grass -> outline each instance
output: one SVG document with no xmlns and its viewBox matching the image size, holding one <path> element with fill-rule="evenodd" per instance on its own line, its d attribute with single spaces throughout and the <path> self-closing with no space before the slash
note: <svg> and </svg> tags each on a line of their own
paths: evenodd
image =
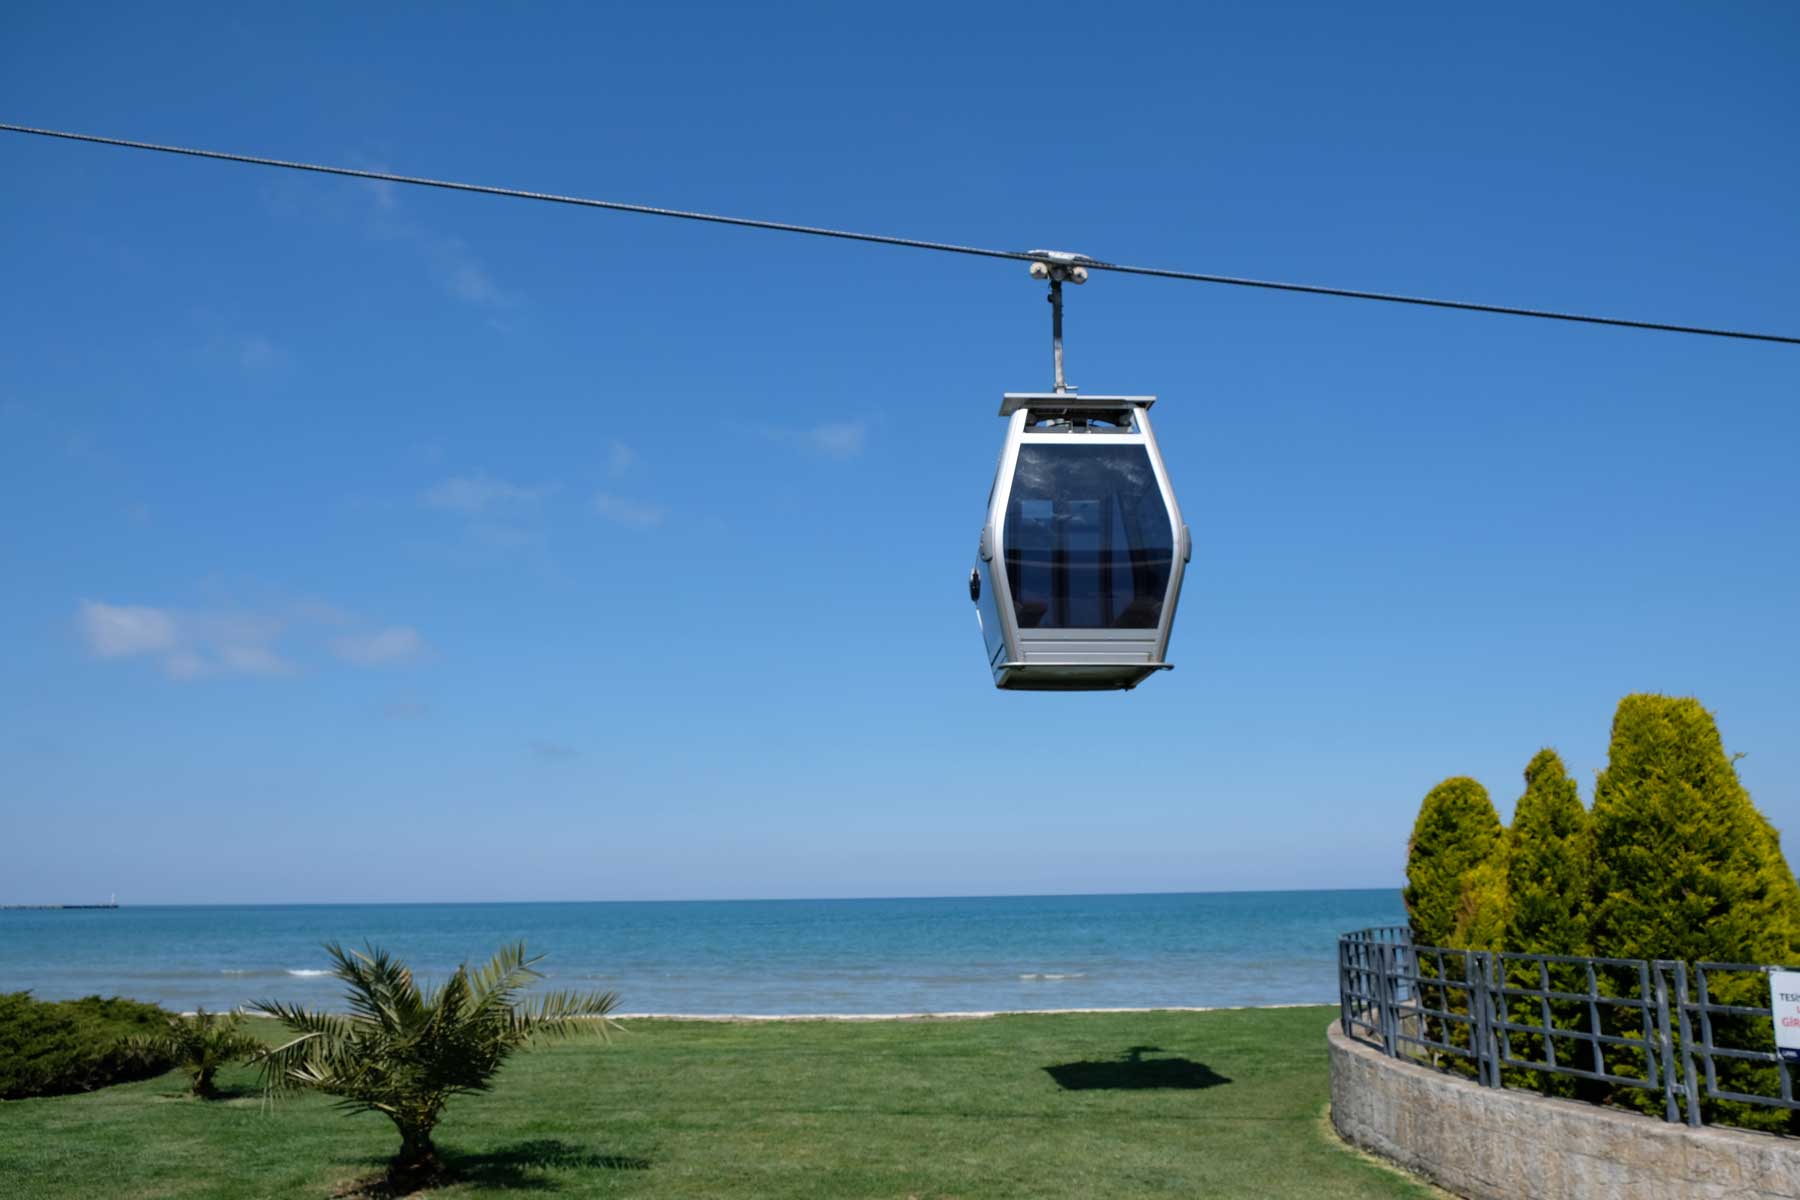
<svg viewBox="0 0 1800 1200">
<path fill-rule="evenodd" d="M 892 1198 L 896 1200 L 991 1197 L 1427 1197 L 1431 1190 L 1342 1148 L 1322 1120 L 1327 1098 L 1326 1007 L 1205 1013 L 1079 1014 L 930 1022 L 732 1024 L 638 1020 L 610 1044 L 566 1043 L 523 1054 L 504 1070 L 496 1092 L 453 1101 L 437 1141 L 465 1180 L 432 1198 L 538 1192 L 571 1196 Z M 343 1115 L 315 1095 L 264 1105 L 251 1071 L 236 1068 L 220 1076 L 226 1099 L 209 1103 L 184 1098 L 179 1074 L 82 1095 L 0 1104 L 0 1179 L 15 1198 L 327 1197 L 376 1174 L 398 1140 L 381 1117 Z"/>
</svg>

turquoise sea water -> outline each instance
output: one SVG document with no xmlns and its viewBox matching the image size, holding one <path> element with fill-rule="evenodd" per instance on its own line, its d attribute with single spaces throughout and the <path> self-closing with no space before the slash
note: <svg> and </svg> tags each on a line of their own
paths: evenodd
<svg viewBox="0 0 1800 1200">
<path fill-rule="evenodd" d="M 519 939 L 546 953 L 547 986 L 618 989 L 622 1011 L 720 1014 L 873 1013 L 1099 1007 L 1251 1005 L 1335 1001 L 1335 936 L 1352 928 L 1403 920 L 1398 890 L 911 899 L 487 904 L 125 907 L 114 911 L 0 911 L 0 991 L 28 989 L 45 999 L 116 993 L 186 1010 L 202 1005 L 220 1010 L 266 997 L 333 1008 L 339 985 L 324 974 L 323 941 L 372 942 L 406 958 L 422 976 L 441 976 L 463 960 L 482 960 L 501 943 Z"/>
</svg>

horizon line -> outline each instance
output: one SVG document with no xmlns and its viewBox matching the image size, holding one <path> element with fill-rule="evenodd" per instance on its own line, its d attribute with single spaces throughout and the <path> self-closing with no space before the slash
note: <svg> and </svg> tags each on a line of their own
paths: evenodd
<svg viewBox="0 0 1800 1200">
<path fill-rule="evenodd" d="M 643 904 L 794 903 L 902 901 L 907 900 L 977 900 L 1293 894 L 1401 890 L 1403 884 L 1321 888 L 1236 888 L 1208 890 L 1032 892 L 850 895 L 615 898 L 412 900 L 206 901 L 118 903 L 117 909 L 176 908 L 370 907 L 442 907 L 464 905 Z M 8 901 L 0 907 L 11 911 L 69 909 L 79 901 Z"/>
</svg>

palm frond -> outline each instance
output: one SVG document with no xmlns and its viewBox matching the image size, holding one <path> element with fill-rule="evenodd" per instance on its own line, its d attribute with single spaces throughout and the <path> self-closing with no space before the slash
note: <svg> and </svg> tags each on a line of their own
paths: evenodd
<svg viewBox="0 0 1800 1200">
<path fill-rule="evenodd" d="M 382 950 L 366 945 L 363 950 L 346 951 L 335 943 L 326 943 L 325 948 L 336 964 L 332 974 L 348 985 L 346 1000 L 353 1012 L 391 1031 L 398 1032 L 419 1023 L 422 1005 L 410 971 Z"/>
<path fill-rule="evenodd" d="M 557 990 L 538 997 L 535 1005 L 514 1007 L 511 1024 L 516 1035 L 526 1038 L 562 1039 L 577 1036 L 596 1036 L 609 1041 L 611 1034 L 620 1027 L 609 1016 L 617 1008 L 618 996 L 616 992 L 581 993 Z"/>
<path fill-rule="evenodd" d="M 353 1060 L 359 1026 L 358 1019 L 337 1014 L 316 1012 L 266 999 L 252 1005 L 250 1010 L 277 1020 L 298 1036 L 279 1046 L 263 1049 L 254 1059 L 261 1070 L 264 1090 L 271 1092 L 293 1088 L 315 1086 L 318 1072 L 328 1066 L 335 1068 Z"/>
<path fill-rule="evenodd" d="M 305 1035 L 326 1037 L 336 1040 L 349 1040 L 358 1028 L 357 1020 L 341 1014 L 318 1012 L 272 1000 L 265 1000 L 251 1004 L 250 1011 L 279 1021 L 291 1030 Z"/>
<path fill-rule="evenodd" d="M 527 956 L 525 943 L 521 941 L 503 947 L 480 969 L 470 978 L 470 1016 L 479 1019 L 493 1019 L 514 1006 L 519 993 L 532 982 L 543 977 L 534 965 L 543 960 L 543 955 Z"/>
</svg>

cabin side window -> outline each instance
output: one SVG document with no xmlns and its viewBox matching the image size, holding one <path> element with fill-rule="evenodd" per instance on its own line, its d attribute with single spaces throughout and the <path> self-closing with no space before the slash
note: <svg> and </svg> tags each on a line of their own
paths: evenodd
<svg viewBox="0 0 1800 1200">
<path fill-rule="evenodd" d="M 1152 628 L 1158 626 L 1172 570 L 1174 543 L 1172 524 L 1144 446 L 1055 445 L 1021 445 L 1007 504 L 1004 533 L 1005 563 L 1019 627 L 1027 629 Z"/>
</svg>

